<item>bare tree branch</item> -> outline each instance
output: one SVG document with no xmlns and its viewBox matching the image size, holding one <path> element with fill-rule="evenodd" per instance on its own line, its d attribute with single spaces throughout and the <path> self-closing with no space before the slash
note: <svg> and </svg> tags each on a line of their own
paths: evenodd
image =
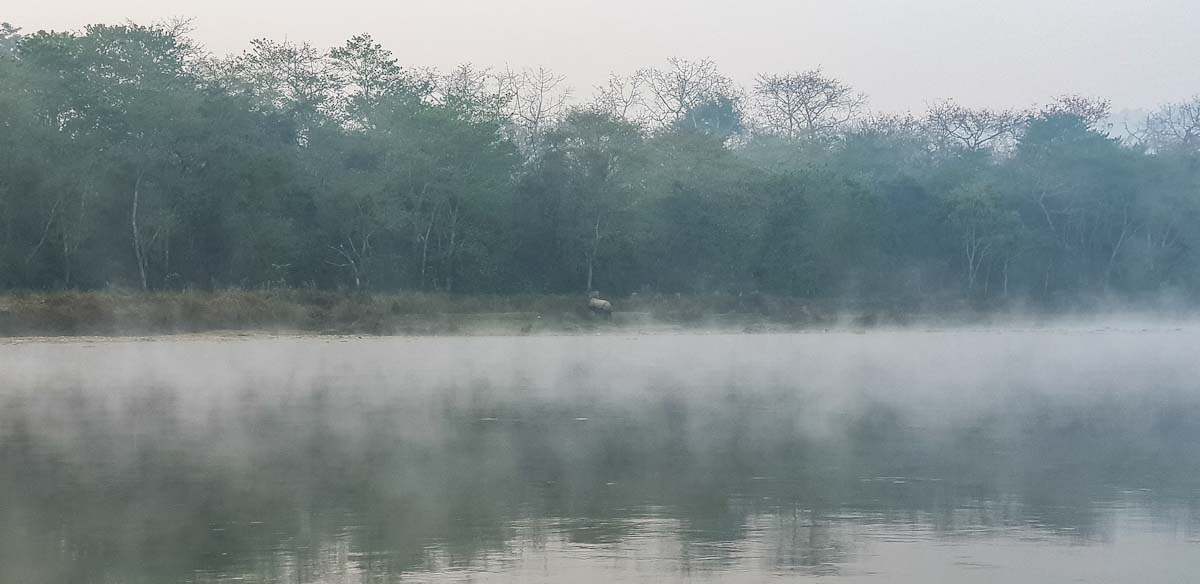
<svg viewBox="0 0 1200 584">
<path fill-rule="evenodd" d="M 714 62 L 709 59 L 691 61 L 679 58 L 670 58 L 666 68 L 645 68 L 638 71 L 636 77 L 644 91 L 641 95 L 641 104 L 645 109 L 648 118 L 660 127 L 667 127 L 684 119 L 689 112 L 705 104 L 716 101 L 722 97 L 736 99 L 739 93 L 731 80 L 718 71 Z"/>
<path fill-rule="evenodd" d="M 755 103 L 768 131 L 791 140 L 807 136 L 812 137 L 836 131 L 858 116 L 866 102 L 866 97 L 845 84 L 815 69 L 806 72 L 778 75 L 759 75 L 754 88 Z"/>
<path fill-rule="evenodd" d="M 939 148 L 960 148 L 969 152 L 977 152 L 986 149 L 999 150 L 1009 146 L 1014 142 L 1019 131 L 1029 119 L 1029 113 L 1012 110 L 995 110 L 984 108 L 971 109 L 960 105 L 950 100 L 939 103 L 930 108 L 925 119 L 926 125 Z"/>
</svg>

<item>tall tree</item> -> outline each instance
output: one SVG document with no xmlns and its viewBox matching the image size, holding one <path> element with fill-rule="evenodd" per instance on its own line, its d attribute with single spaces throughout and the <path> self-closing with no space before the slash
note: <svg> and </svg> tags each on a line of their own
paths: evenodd
<svg viewBox="0 0 1200 584">
<path fill-rule="evenodd" d="M 393 54 L 367 34 L 352 36 L 341 46 L 330 51 L 329 58 L 333 73 L 331 77 L 341 83 L 345 101 L 345 117 L 361 123 L 381 101 L 401 96 L 416 100 L 427 99 L 433 88 L 429 81 L 402 68 Z"/>
<path fill-rule="evenodd" d="M 628 77 L 612 74 L 605 84 L 596 87 L 590 107 L 616 118 L 621 119 L 640 126 L 644 121 L 645 113 L 641 108 L 644 99 L 643 92 L 643 78 L 635 74 Z"/>
<path fill-rule="evenodd" d="M 999 110 L 984 108 L 968 108 L 948 100 L 934 105 L 928 110 L 925 121 L 938 146 L 944 149 L 956 149 L 972 153 L 979 153 L 986 149 L 1001 150 L 1011 147 L 1028 117 L 1028 113 L 1012 110 Z"/>
<path fill-rule="evenodd" d="M 1178 149 L 1195 153 L 1200 151 L 1200 95 L 1187 101 L 1165 105 L 1147 116 L 1146 123 L 1145 138 L 1150 146 L 1158 150 L 1167 150 Z"/>
<path fill-rule="evenodd" d="M 1019 218 L 1015 211 L 1005 208 L 1003 201 L 993 186 L 985 182 L 978 181 L 956 187 L 945 200 L 949 222 L 954 232 L 963 266 L 965 286 L 968 294 L 976 295 L 980 286 L 981 271 L 984 267 L 994 263 L 998 257 L 1003 262 L 1011 256 L 1010 248 L 1015 244 L 1018 232 Z M 1007 287 L 1007 264 L 1003 273 L 1005 289 Z"/>
<path fill-rule="evenodd" d="M 7 22 L 0 22 L 0 59 L 5 57 L 12 58 L 16 56 L 18 43 L 21 37 L 20 31 L 21 29 Z"/>
<path fill-rule="evenodd" d="M 545 150 L 522 181 L 519 200 L 525 203 L 515 218 L 524 235 L 518 242 L 518 257 L 532 258 L 532 263 L 552 262 L 551 268 L 571 277 L 561 281 L 557 278 L 540 278 L 542 285 L 565 290 L 592 290 L 598 283 L 597 272 L 604 267 L 609 277 L 604 284 L 611 290 L 617 277 L 611 265 L 605 265 L 605 257 L 614 264 L 617 251 L 627 249 L 632 228 L 631 217 L 641 194 L 640 178 L 644 163 L 641 135 L 637 127 L 606 112 L 593 109 L 573 109 L 547 134 Z"/>
<path fill-rule="evenodd" d="M 641 101 L 649 119 L 659 127 L 668 127 L 681 124 L 697 125 L 700 121 L 690 118 L 687 114 L 697 112 L 701 106 L 723 99 L 735 102 L 740 98 L 737 88 L 729 78 L 719 72 L 714 62 L 708 58 L 695 61 L 672 57 L 663 68 L 643 68 L 637 72 L 638 83 L 644 90 L 641 94 Z"/>
<path fill-rule="evenodd" d="M 258 98 L 265 108 L 283 113 L 294 119 L 297 125 L 297 142 L 307 143 L 310 133 L 329 119 L 337 119 L 341 106 L 339 102 L 343 83 L 337 68 L 327 52 L 318 49 L 307 43 L 296 43 L 289 41 L 274 41 L 262 38 L 251 40 L 251 49 L 232 59 L 227 66 L 250 93 Z M 360 39 L 362 45 L 369 44 L 369 39 Z M 360 64 L 365 68 L 371 65 Z"/>
<path fill-rule="evenodd" d="M 763 74 L 757 78 L 754 88 L 755 104 L 767 131 L 791 140 L 803 137 L 820 137 L 839 130 L 860 114 L 866 102 L 866 97 L 849 86 L 825 74 L 819 68 L 805 72 L 786 74 Z"/>
<path fill-rule="evenodd" d="M 511 98 L 508 104 L 508 114 L 520 134 L 518 141 L 528 149 L 536 148 L 540 143 L 544 134 L 566 111 L 571 92 L 570 88 L 566 83 L 566 77 L 555 73 L 544 67 L 538 67 L 515 71 L 509 70 L 500 76 L 500 85 Z"/>
</svg>

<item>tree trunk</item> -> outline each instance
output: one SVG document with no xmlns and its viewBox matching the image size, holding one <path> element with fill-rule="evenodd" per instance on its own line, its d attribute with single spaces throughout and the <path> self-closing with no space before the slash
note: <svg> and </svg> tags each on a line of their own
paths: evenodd
<svg viewBox="0 0 1200 584">
<path fill-rule="evenodd" d="M 135 256 L 138 266 L 140 278 L 141 288 L 144 291 L 148 289 L 145 259 L 143 255 L 142 247 L 140 237 L 138 219 L 138 210 L 140 194 L 140 184 L 142 180 L 143 173 L 139 170 L 134 186 L 131 213 L 131 224 Z"/>
<path fill-rule="evenodd" d="M 1010 258 L 1006 258 L 1003 266 L 1002 281 L 1002 293 L 1003 297 L 1007 298 L 1009 293 L 1009 289 L 1008 285 L 1009 279 L 1009 272 Z"/>
<path fill-rule="evenodd" d="M 1117 242 L 1113 245 L 1105 268 L 1104 275 L 1103 289 L 1107 293 L 1110 289 L 1112 275 L 1118 255 L 1124 244 L 1130 236 L 1129 227 L 1128 210 L 1125 210 L 1123 218 L 1122 229 Z"/>
<path fill-rule="evenodd" d="M 587 257 L 587 274 L 586 291 L 590 294 L 593 290 L 594 261 L 597 253 L 599 237 L 599 228 L 601 216 L 598 212 L 595 220 L 591 250 Z"/>
<path fill-rule="evenodd" d="M 457 202 L 450 208 L 449 235 L 449 242 L 445 258 L 445 289 L 447 293 L 452 293 L 453 281 L 453 263 L 456 245 L 457 233 L 457 223 L 459 207 Z"/>
<path fill-rule="evenodd" d="M 975 230 L 973 226 L 967 235 L 965 243 L 965 255 L 967 262 L 967 273 L 968 293 L 973 293 L 975 286 L 975 282 L 977 267 L 977 261 L 979 252 L 978 247 L 978 241 L 975 236 Z"/>
<path fill-rule="evenodd" d="M 426 290 L 426 277 L 429 240 L 436 215 L 431 215 L 429 223 L 422 240 L 421 260 L 420 269 L 420 290 Z"/>
<path fill-rule="evenodd" d="M 63 267 L 64 287 L 70 289 L 71 273 L 71 255 L 69 240 L 65 234 L 64 235 L 62 240 L 63 246 Z"/>
<path fill-rule="evenodd" d="M 53 224 L 61 199 L 58 199 L 52 207 L 48 218 L 38 242 L 30 252 L 25 259 L 25 264 L 29 265 L 45 243 L 50 230 Z"/>
<path fill-rule="evenodd" d="M 63 260 L 63 270 L 64 286 L 70 288 L 72 279 L 73 259 L 75 252 L 78 248 L 81 237 L 77 232 L 82 230 L 86 209 L 86 190 L 81 189 L 79 197 L 79 207 L 74 228 L 68 223 L 64 223 L 61 236 Z"/>
</svg>

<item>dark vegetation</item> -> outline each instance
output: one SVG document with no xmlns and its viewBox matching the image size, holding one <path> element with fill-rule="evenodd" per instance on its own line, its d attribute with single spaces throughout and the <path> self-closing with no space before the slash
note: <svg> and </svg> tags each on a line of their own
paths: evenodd
<svg viewBox="0 0 1200 584">
<path fill-rule="evenodd" d="M 540 334 L 634 329 L 651 333 L 699 327 L 728 332 L 772 332 L 816 327 L 893 325 L 904 324 L 923 316 L 896 312 L 880 306 L 858 306 L 855 313 L 840 305 L 819 306 L 803 299 L 746 295 L 677 296 L 673 295 L 636 295 L 623 299 L 616 317 L 594 315 L 576 295 L 507 294 L 503 295 L 474 295 L 421 292 L 370 294 L 312 290 L 226 290 L 215 291 L 145 292 L 124 290 L 24 293 L 0 296 L 0 336 L 41 335 L 113 335 L 199 333 L 213 331 L 258 331 L 333 334 Z M 956 319 L 979 319 L 984 315 L 955 313 Z M 921 322 L 929 322 L 933 315 L 925 315 Z"/>
<path fill-rule="evenodd" d="M 214 58 L 188 38 L 186 25 L 91 25 L 82 31 L 23 33 L 10 25 L 0 26 L 0 290 L 21 293 L 111 290 L 101 295 L 54 294 L 42 306 L 78 298 L 82 312 L 126 290 L 190 293 L 152 297 L 139 319 L 206 313 L 236 323 L 281 319 L 307 322 L 313 312 L 361 305 L 364 291 L 389 312 L 395 298 L 463 297 L 450 303 L 519 305 L 523 294 L 580 303 L 591 288 L 615 298 L 643 295 L 737 298 L 761 294 L 795 303 L 861 302 L 892 307 L 967 306 L 982 310 L 1015 305 L 1057 311 L 1104 302 L 1189 301 L 1200 288 L 1200 100 L 1165 106 L 1123 138 L 1110 136 L 1107 101 L 1066 96 L 1027 111 L 975 109 L 941 101 L 919 116 L 870 114 L 864 96 L 819 71 L 760 76 L 751 88 L 740 89 L 707 61 L 678 60 L 613 79 L 590 99 L 570 99 L 563 78 L 543 69 L 501 73 L 464 66 L 448 73 L 401 67 L 395 57 L 364 34 L 328 52 L 298 43 L 258 40 L 242 55 Z M 275 309 L 254 304 L 272 296 L 306 300 Z M 323 306 L 324 290 L 344 293 Z M 196 306 L 228 302 L 219 312 Z"/>
</svg>

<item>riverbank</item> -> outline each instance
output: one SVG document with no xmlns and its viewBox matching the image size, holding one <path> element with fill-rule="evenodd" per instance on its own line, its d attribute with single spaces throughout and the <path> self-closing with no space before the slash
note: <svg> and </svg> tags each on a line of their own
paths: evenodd
<svg viewBox="0 0 1200 584">
<path fill-rule="evenodd" d="M 0 336 L 59 336 L 177 334 L 225 331 L 292 332 L 339 334 L 412 335 L 451 334 L 524 334 L 585 332 L 629 328 L 710 328 L 733 331 L 782 330 L 834 326 L 841 319 L 857 325 L 900 324 L 912 318 L 878 307 L 849 314 L 797 299 L 723 295 L 702 296 L 640 295 L 615 300 L 612 320 L 595 317 L 588 312 L 581 297 L 570 295 L 461 296 L 431 293 L 355 294 L 294 290 L 225 290 L 139 293 L 122 291 L 0 294 Z"/>
<path fill-rule="evenodd" d="M 213 331 L 324 334 L 415 335 L 476 335 L 565 334 L 603 332 L 670 332 L 702 329 L 721 332 L 783 332 L 815 329 L 980 324 L 1012 319 L 1015 311 L 970 309 L 959 305 L 917 310 L 878 305 L 857 305 L 757 295 L 709 295 L 705 296 L 641 295 L 615 299 L 612 320 L 590 315 L 581 297 L 572 295 L 539 295 L 473 296 L 430 293 L 354 294 L 299 290 L 226 290 L 140 293 L 124 291 L 28 293 L 0 295 L 0 337 L 61 336 L 123 336 L 209 333 Z"/>
</svg>

